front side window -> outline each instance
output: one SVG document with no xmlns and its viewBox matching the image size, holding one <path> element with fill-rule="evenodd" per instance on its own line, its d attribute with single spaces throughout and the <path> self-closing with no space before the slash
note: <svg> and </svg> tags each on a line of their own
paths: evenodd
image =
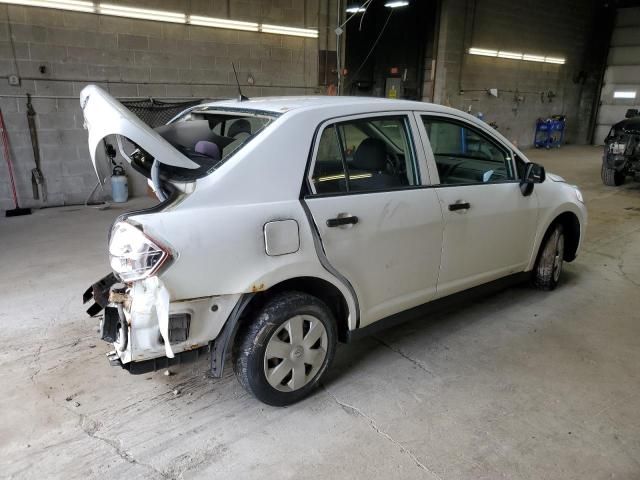
<svg viewBox="0 0 640 480">
<path fill-rule="evenodd" d="M 488 138 L 473 127 L 467 124 L 453 120 L 423 116 L 422 118 L 433 152 L 441 184 L 473 184 L 506 181 L 511 181 L 515 179 L 511 157 L 507 150 Z"/>
<path fill-rule="evenodd" d="M 515 155 L 515 161 L 516 165 L 517 177 L 519 179 L 523 179 L 526 167 L 526 162 L 521 158 L 517 155 Z"/>
<path fill-rule="evenodd" d="M 418 184 L 415 156 L 407 116 L 388 116 L 351 120 L 326 126 L 320 136 L 312 178 L 313 186 L 316 194 L 377 191 L 401 188 Z"/>
</svg>

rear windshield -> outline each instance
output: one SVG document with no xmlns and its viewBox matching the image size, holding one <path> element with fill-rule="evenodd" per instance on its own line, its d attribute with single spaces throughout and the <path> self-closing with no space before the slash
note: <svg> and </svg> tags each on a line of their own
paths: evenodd
<svg viewBox="0 0 640 480">
<path fill-rule="evenodd" d="M 210 107 L 195 107 L 172 120 L 169 124 L 153 129 L 179 151 L 200 166 L 195 169 L 176 167 L 160 163 L 160 174 L 163 179 L 179 181 L 191 181 L 210 174 L 262 132 L 278 115 L 272 113 L 241 110 L 220 110 Z M 153 156 L 134 144 L 134 149 L 129 155 L 135 169 L 148 176 L 154 160 Z"/>
</svg>

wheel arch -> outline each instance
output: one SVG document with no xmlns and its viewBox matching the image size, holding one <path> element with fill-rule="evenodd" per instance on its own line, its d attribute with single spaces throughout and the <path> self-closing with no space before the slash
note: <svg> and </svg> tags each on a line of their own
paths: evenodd
<svg viewBox="0 0 640 480">
<path fill-rule="evenodd" d="M 350 312 L 347 300 L 341 291 L 334 285 L 330 282 L 319 277 L 307 276 L 302 276 L 286 279 L 276 284 L 264 291 L 258 292 L 253 296 L 244 310 L 239 321 L 243 323 L 247 321 L 269 298 L 278 293 L 288 290 L 302 292 L 314 296 L 324 302 L 331 311 L 335 319 L 337 328 L 339 341 L 346 342 L 349 329 L 349 318 Z"/>
<path fill-rule="evenodd" d="M 562 224 L 565 236 L 565 245 L 564 260 L 568 262 L 573 261 L 576 257 L 579 244 L 580 244 L 581 230 L 580 222 L 576 214 L 572 212 L 566 211 L 557 216 L 548 228 L 548 231 L 553 225 Z"/>
<path fill-rule="evenodd" d="M 576 257 L 577 251 L 580 244 L 581 234 L 581 228 L 580 221 L 575 213 L 567 210 L 558 214 L 552 219 L 544 230 L 544 234 L 540 238 L 534 251 L 533 261 L 531 265 L 532 269 L 544 245 L 544 241 L 557 224 L 562 224 L 565 236 L 565 247 L 564 260 L 571 263 Z"/>
<path fill-rule="evenodd" d="M 232 352 L 235 346 L 238 332 L 242 330 L 267 300 L 278 293 L 289 290 L 307 293 L 316 297 L 323 301 L 334 314 L 339 342 L 347 342 L 350 318 L 352 313 L 349 308 L 349 303 L 347 299 L 337 286 L 324 279 L 312 276 L 302 276 L 286 279 L 274 284 L 265 290 L 243 294 L 218 336 L 211 344 L 211 372 L 214 377 L 221 377 L 223 373 L 225 360 L 228 352 Z"/>
</svg>

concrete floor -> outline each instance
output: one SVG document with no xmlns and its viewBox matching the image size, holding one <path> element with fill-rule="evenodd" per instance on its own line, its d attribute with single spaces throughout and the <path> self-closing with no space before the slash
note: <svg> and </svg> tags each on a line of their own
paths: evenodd
<svg viewBox="0 0 640 480">
<path fill-rule="evenodd" d="M 588 236 L 580 258 L 566 268 L 563 284 L 551 294 L 518 287 L 447 314 L 413 322 L 350 346 L 342 346 L 322 390 L 304 402 L 285 409 L 267 407 L 246 394 L 229 371 L 220 381 L 206 378 L 206 361 L 183 368 L 169 378 L 160 373 L 135 377 L 108 365 L 104 356 L 110 347 L 96 338 L 96 321 L 86 317 L 80 298 L 84 287 L 107 271 L 105 235 L 118 210 L 100 211 L 79 207 L 42 210 L 29 217 L 0 219 L 0 324 L 4 329 L 0 341 L 0 476 L 11 478 L 250 478 L 485 479 L 640 479 L 640 182 L 609 189 L 600 183 L 600 148 L 568 147 L 558 151 L 531 151 L 531 158 L 582 187 L 590 213 Z"/>
</svg>

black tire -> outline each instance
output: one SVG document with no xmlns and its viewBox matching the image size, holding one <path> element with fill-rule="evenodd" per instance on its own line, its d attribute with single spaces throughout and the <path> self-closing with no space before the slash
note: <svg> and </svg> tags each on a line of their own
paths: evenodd
<svg viewBox="0 0 640 480">
<path fill-rule="evenodd" d="M 233 362 L 235 374 L 242 386 L 259 400 L 269 405 L 276 406 L 290 405 L 303 399 L 314 390 L 333 359 L 336 350 L 337 334 L 336 323 L 332 313 L 325 303 L 315 297 L 305 293 L 289 291 L 277 294 L 267 301 L 254 318 L 250 320 L 239 334 L 235 345 Z M 267 354 L 267 345 L 274 341 L 278 346 L 291 345 L 289 358 L 270 358 Z M 305 346 L 304 341 L 312 340 L 311 328 L 319 328 L 316 319 L 324 326 L 324 333 L 313 346 Z M 280 370 L 284 371 L 292 364 L 290 372 L 274 388 L 267 377 L 268 371 L 272 382 L 277 382 L 275 372 L 277 367 L 285 367 Z M 302 334 L 301 341 L 296 343 L 293 339 L 294 334 L 291 329 L 294 322 L 302 322 Z M 299 363 L 303 363 L 304 382 L 301 387 L 296 387 L 294 377 L 301 379 L 295 372 L 300 372 Z M 314 364 L 307 364 L 307 355 L 312 356 Z M 326 352 L 323 359 L 318 359 L 322 351 Z"/>
<path fill-rule="evenodd" d="M 550 291 L 555 289 L 558 285 L 564 261 L 564 254 L 565 238 L 563 225 L 558 223 L 550 228 L 546 234 L 540 247 L 534 268 L 532 272 L 532 283 L 534 287 L 541 290 Z"/>
<path fill-rule="evenodd" d="M 625 174 L 614 169 L 610 168 L 603 164 L 601 172 L 601 177 L 604 185 L 611 186 L 619 186 L 623 184 L 625 180 Z"/>
</svg>

